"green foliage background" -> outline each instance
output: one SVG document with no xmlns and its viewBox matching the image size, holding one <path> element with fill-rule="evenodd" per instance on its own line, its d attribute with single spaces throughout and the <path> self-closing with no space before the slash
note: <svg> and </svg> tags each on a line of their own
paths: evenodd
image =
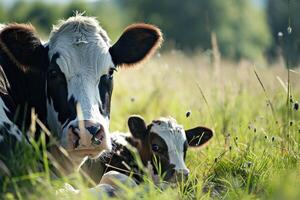
<svg viewBox="0 0 300 200">
<path fill-rule="evenodd" d="M 270 49 L 269 54 L 271 57 L 278 56 L 278 54 L 283 53 L 284 57 L 289 60 L 289 64 L 293 67 L 299 63 L 300 59 L 300 23 L 299 19 L 300 15 L 300 2 L 295 0 L 270 0 L 267 7 L 268 19 L 272 35 L 273 35 L 274 41 Z M 278 33 L 281 32 L 283 36 L 279 37 Z M 288 32 L 288 27 L 290 27 L 291 33 Z"/>
<path fill-rule="evenodd" d="M 266 17 L 262 10 L 256 7 L 248 0 L 228 0 L 224 1 L 216 0 L 190 0 L 186 1 L 176 0 L 169 1 L 169 0 L 156 1 L 148 0 L 141 1 L 137 0 L 126 0 L 121 2 L 132 10 L 135 18 L 141 21 L 145 20 L 148 22 L 156 24 L 161 27 L 167 39 L 172 40 L 176 48 L 189 49 L 194 49 L 199 48 L 206 50 L 211 48 L 211 31 L 216 33 L 221 54 L 225 57 L 239 60 L 243 58 L 252 59 L 262 58 L 262 55 L 271 43 L 271 39 L 268 27 L 266 21 Z"/>
<path fill-rule="evenodd" d="M 253 0 L 228 0 L 224 1 L 216 0 L 189 0 L 185 1 L 179 0 L 163 0 L 159 1 L 147 0 L 101 0 L 90 3 L 78 0 L 67 3 L 54 3 L 50 1 L 41 1 L 37 0 L 29 1 L 19 0 L 13 6 L 8 8 L 0 5 L 0 22 L 4 23 L 13 22 L 29 22 L 35 25 L 46 40 L 52 26 L 59 19 L 66 18 L 73 15 L 75 11 L 86 12 L 87 15 L 96 16 L 104 27 L 109 33 L 114 42 L 121 32 L 129 23 L 140 22 L 152 23 L 157 25 L 162 28 L 166 40 L 165 49 L 179 49 L 189 52 L 198 50 L 210 53 L 211 46 L 211 34 L 215 33 L 221 55 L 226 59 L 237 60 L 245 59 L 257 62 L 261 62 L 267 58 L 271 61 L 276 61 L 279 56 L 284 52 L 285 59 L 288 55 L 292 66 L 296 66 L 298 62 L 299 46 L 299 24 L 298 20 L 300 3 L 295 0 L 266 0 L 266 6 L 259 6 L 253 3 Z M 287 29 L 289 22 L 290 16 L 290 24 L 293 32 L 288 38 Z M 278 32 L 284 32 L 284 38 L 278 38 Z"/>
</svg>

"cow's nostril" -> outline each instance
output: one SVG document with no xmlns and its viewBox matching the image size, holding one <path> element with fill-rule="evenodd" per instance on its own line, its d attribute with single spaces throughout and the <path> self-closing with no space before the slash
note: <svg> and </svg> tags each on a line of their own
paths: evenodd
<svg viewBox="0 0 300 200">
<path fill-rule="evenodd" d="M 103 138 L 104 132 L 104 130 L 102 126 L 100 125 L 98 126 L 92 126 L 86 127 L 86 128 L 92 136 L 91 141 L 91 143 L 95 145 L 99 145 L 101 144 L 104 137 Z"/>
<path fill-rule="evenodd" d="M 88 126 L 90 127 L 85 127 L 89 132 L 91 134 L 94 136 L 100 131 L 101 127 L 102 126 Z"/>
</svg>

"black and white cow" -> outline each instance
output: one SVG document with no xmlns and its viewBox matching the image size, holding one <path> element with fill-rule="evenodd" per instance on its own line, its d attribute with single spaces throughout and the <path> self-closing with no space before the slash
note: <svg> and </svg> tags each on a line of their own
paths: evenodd
<svg viewBox="0 0 300 200">
<path fill-rule="evenodd" d="M 126 28 L 117 42 L 111 46 L 109 38 L 96 19 L 92 17 L 77 15 L 59 23 L 54 27 L 46 44 L 42 44 L 33 26 L 22 24 L 10 24 L 2 27 L 0 34 L 0 156 L 9 151 L 9 146 L 23 139 L 22 132 L 28 130 L 31 122 L 30 111 L 33 107 L 40 120 L 47 125 L 62 147 L 66 149 L 74 162 L 79 163 L 86 156 L 95 157 L 103 150 L 111 148 L 111 141 L 109 137 L 110 101 L 113 88 L 113 74 L 117 67 L 130 67 L 144 60 L 155 52 L 159 47 L 162 41 L 162 35 L 159 29 L 154 26 L 146 24 L 134 24 Z"/>
<path fill-rule="evenodd" d="M 200 126 L 188 130 L 184 130 L 182 125 L 177 124 L 176 120 L 172 118 L 161 118 L 157 120 L 154 120 L 147 126 L 143 118 L 136 116 L 131 116 L 128 121 L 128 124 L 131 135 L 117 134 L 112 134 L 112 141 L 113 149 L 110 151 L 105 151 L 96 159 L 88 159 L 81 167 L 82 170 L 86 171 L 96 184 L 101 180 L 101 183 L 106 183 L 105 179 L 110 179 L 110 177 L 120 177 L 124 178 L 117 173 L 109 174 L 109 177 L 104 174 L 110 171 L 115 171 L 124 174 L 128 176 L 133 175 L 134 180 L 138 183 L 142 181 L 143 169 L 140 169 L 131 148 L 135 148 L 139 155 L 144 166 L 148 167 L 149 163 L 152 164 L 154 175 L 160 173 L 163 177 L 165 181 L 174 183 L 185 178 L 189 175 L 189 170 L 186 166 L 185 159 L 188 147 L 200 147 L 209 141 L 213 135 L 213 131 L 208 128 Z M 103 180 L 103 174 L 105 178 Z M 109 181 L 112 185 L 114 184 Z"/>
</svg>

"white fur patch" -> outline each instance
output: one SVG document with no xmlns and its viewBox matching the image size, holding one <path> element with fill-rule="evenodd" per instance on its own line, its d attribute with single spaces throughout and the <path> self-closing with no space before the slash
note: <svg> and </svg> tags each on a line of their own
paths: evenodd
<svg viewBox="0 0 300 200">
<path fill-rule="evenodd" d="M 10 125 L 10 130 L 8 132 L 12 135 L 19 141 L 23 140 L 22 139 L 22 133 L 18 128 L 7 116 L 5 111 L 9 110 L 6 107 L 4 102 L 0 97 L 0 114 L 1 118 L 0 119 L 0 126 L 4 126 L 4 123 L 6 123 Z M 4 139 L 3 136 L 0 135 L 0 142 Z"/>
<path fill-rule="evenodd" d="M 123 146 L 127 146 L 128 144 L 127 140 L 124 138 L 132 136 L 130 134 L 130 133 L 117 132 L 113 132 L 111 135 L 111 139 L 117 143 L 122 145 Z"/>
<path fill-rule="evenodd" d="M 62 131 L 62 125 L 59 121 L 58 118 L 58 114 L 55 110 L 53 104 L 53 103 L 52 99 L 50 103 L 47 99 L 47 121 L 49 126 L 51 130 L 51 131 L 58 135 L 60 135 Z"/>
<path fill-rule="evenodd" d="M 159 119 L 160 123 L 152 123 L 153 125 L 151 128 L 150 132 L 153 132 L 159 135 L 165 142 L 167 144 L 170 163 L 175 165 L 175 170 L 181 170 L 188 171 L 184 161 L 184 142 L 186 141 L 186 137 L 185 132 L 182 126 L 177 124 L 176 120 L 172 118 L 161 118 Z"/>
<path fill-rule="evenodd" d="M 0 32 L 1 30 L 2 29 L 7 25 L 3 24 L 0 24 Z"/>
</svg>

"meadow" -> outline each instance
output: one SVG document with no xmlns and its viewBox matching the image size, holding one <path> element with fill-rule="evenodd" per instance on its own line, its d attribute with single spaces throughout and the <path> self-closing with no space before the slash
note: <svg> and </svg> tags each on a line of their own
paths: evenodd
<svg viewBox="0 0 300 200">
<path fill-rule="evenodd" d="M 299 181 L 300 177 L 300 112 L 297 106 L 300 99 L 300 68 L 294 68 L 289 71 L 281 60 L 271 66 L 267 64 L 257 64 L 245 61 L 234 63 L 214 57 L 206 53 L 197 53 L 189 55 L 176 50 L 160 54 L 156 54 L 153 58 L 138 66 L 125 69 L 119 69 L 114 78 L 114 89 L 111 108 L 111 132 L 118 131 L 128 131 L 127 122 L 128 115 L 139 114 L 148 122 L 161 116 L 171 116 L 186 128 L 202 125 L 212 128 L 214 132 L 214 137 L 206 146 L 200 149 L 189 149 L 186 162 L 191 174 L 186 184 L 162 191 L 155 188 L 151 182 L 147 182 L 137 188 L 124 188 L 124 195 L 120 199 L 225 199 L 300 199 Z M 22 169 L 17 165 L 15 170 L 23 171 L 24 175 L 6 179 L 4 186 L 12 186 L 13 190 L 4 190 L 4 198 L 9 199 L 74 199 L 73 195 L 56 196 L 56 192 L 66 181 L 75 185 L 84 192 L 78 199 L 94 199 L 85 192 L 86 188 L 78 174 L 58 179 L 51 179 L 51 169 L 49 169 L 47 155 L 44 151 L 36 150 L 20 157 L 22 161 L 30 163 L 31 168 Z M 42 157 L 44 161 L 42 169 L 33 161 L 28 161 L 29 157 L 34 158 Z"/>
</svg>

